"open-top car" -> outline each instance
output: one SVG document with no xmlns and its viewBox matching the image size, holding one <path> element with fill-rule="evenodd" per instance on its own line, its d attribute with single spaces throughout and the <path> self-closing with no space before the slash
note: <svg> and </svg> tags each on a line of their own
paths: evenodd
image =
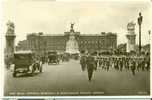
<svg viewBox="0 0 152 100">
<path fill-rule="evenodd" d="M 39 59 L 35 57 L 34 53 L 33 53 L 30 51 L 22 51 L 18 52 L 15 52 L 14 54 L 14 58 L 13 65 L 14 63 L 13 77 L 16 77 L 18 73 L 30 73 L 32 74 L 36 72 L 37 71 L 42 72 L 42 63 Z"/>
</svg>

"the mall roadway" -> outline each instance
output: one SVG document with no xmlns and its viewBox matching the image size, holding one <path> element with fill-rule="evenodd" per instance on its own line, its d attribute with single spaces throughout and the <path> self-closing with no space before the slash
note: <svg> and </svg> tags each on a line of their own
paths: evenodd
<svg viewBox="0 0 152 100">
<path fill-rule="evenodd" d="M 12 74 L 11 72 L 6 70 L 5 77 L 5 79 L 4 94 L 8 96 L 9 95 L 13 96 L 14 95 L 22 96 L 23 95 L 45 95 L 43 96 L 50 95 L 101 95 L 145 95 L 149 94 L 150 82 L 150 73 L 147 71 L 141 72 L 137 72 L 135 76 L 132 75 L 130 71 L 122 71 L 122 72 L 112 69 L 108 72 L 104 70 L 98 69 L 98 70 L 94 72 L 93 78 L 91 82 L 88 81 L 87 75 L 87 71 L 83 72 L 82 73 L 81 68 L 79 62 L 79 61 L 72 60 L 69 62 L 65 62 L 61 63 L 58 65 L 48 65 L 46 64 L 42 67 L 44 68 L 43 73 L 34 75 L 35 76 L 25 76 L 14 78 L 13 79 Z"/>
</svg>

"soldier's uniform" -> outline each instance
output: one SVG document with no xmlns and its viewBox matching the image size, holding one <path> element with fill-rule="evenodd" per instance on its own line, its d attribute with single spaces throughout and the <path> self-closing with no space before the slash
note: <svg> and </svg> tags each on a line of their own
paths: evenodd
<svg viewBox="0 0 152 100">
<path fill-rule="evenodd" d="M 100 56 L 99 61 L 99 67 L 102 67 L 103 60 Z"/>
<path fill-rule="evenodd" d="M 138 57 L 137 62 L 137 71 L 141 70 L 140 69 L 141 63 L 140 64 L 140 59 Z"/>
<path fill-rule="evenodd" d="M 107 58 L 106 65 L 106 70 L 109 71 L 110 64 L 110 60 L 108 59 Z"/>
<path fill-rule="evenodd" d="M 147 67 L 146 65 L 147 72 L 150 68 L 150 61 L 149 59 L 146 63 Z"/>
<path fill-rule="evenodd" d="M 129 71 L 129 59 L 127 59 L 126 63 L 126 67 Z"/>
<path fill-rule="evenodd" d="M 135 71 L 136 67 L 135 65 L 135 61 L 133 60 L 131 63 L 131 70 L 133 75 L 135 75 Z"/>
<path fill-rule="evenodd" d="M 94 56 L 95 66 L 95 70 L 97 70 L 98 62 L 98 57 L 96 56 Z"/>
<path fill-rule="evenodd" d="M 95 66 L 95 61 L 93 56 L 89 55 L 86 60 L 87 68 L 89 81 L 91 81 L 92 76 Z"/>
<path fill-rule="evenodd" d="M 146 70 L 145 69 L 145 61 L 143 59 L 141 62 L 142 71 Z"/>
<path fill-rule="evenodd" d="M 119 71 L 119 60 L 117 58 L 116 63 L 115 67 L 117 71 L 118 69 Z"/>
<path fill-rule="evenodd" d="M 123 59 L 121 57 L 119 65 L 120 67 L 120 71 L 122 71 L 123 67 Z"/>
</svg>

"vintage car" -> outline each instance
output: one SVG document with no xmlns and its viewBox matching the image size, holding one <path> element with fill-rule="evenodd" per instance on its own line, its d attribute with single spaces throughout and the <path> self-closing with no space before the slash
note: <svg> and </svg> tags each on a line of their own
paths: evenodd
<svg viewBox="0 0 152 100">
<path fill-rule="evenodd" d="M 64 53 L 62 56 L 62 61 L 64 61 L 68 62 L 70 59 L 70 54 L 68 53 Z"/>
<path fill-rule="evenodd" d="M 56 51 L 51 51 L 53 52 L 48 52 L 48 64 L 54 64 L 52 63 L 59 64 L 59 60 L 60 62 L 59 57 Z"/>
<path fill-rule="evenodd" d="M 76 54 L 71 54 L 71 56 L 74 60 L 78 60 L 80 56 L 79 53 L 74 53 Z"/>
<path fill-rule="evenodd" d="M 42 63 L 39 59 L 38 61 L 38 57 L 36 60 L 35 54 L 30 51 L 22 51 L 18 52 L 15 52 L 14 54 L 14 58 L 13 65 L 14 63 L 13 77 L 16 77 L 18 73 L 24 73 L 28 74 L 28 73 L 32 74 L 36 72 L 36 71 L 41 72 L 42 72 Z"/>
</svg>

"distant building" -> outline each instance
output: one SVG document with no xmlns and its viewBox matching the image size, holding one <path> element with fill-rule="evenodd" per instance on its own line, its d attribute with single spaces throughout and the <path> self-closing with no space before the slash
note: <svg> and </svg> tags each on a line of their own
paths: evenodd
<svg viewBox="0 0 152 100">
<path fill-rule="evenodd" d="M 23 41 L 27 41 L 27 48 L 30 50 L 44 54 L 48 52 L 49 51 L 55 51 L 53 50 L 60 52 L 64 52 L 66 51 L 67 41 L 69 41 L 69 37 L 72 35 L 76 38 L 73 38 L 77 41 L 78 47 L 76 47 L 79 51 L 86 50 L 89 52 L 98 51 L 108 51 L 115 50 L 117 47 L 117 35 L 113 33 L 107 33 L 103 32 L 100 34 L 80 34 L 80 32 L 73 31 L 75 30 L 71 28 L 69 32 L 64 32 L 64 34 L 50 34 L 36 33 L 32 33 L 27 35 L 27 39 Z M 21 45 L 18 47 L 23 47 L 24 48 L 26 46 L 21 46 Z M 23 45 L 25 43 L 19 43 Z M 75 46 L 70 46 L 73 47 Z M 23 48 L 19 48 L 21 49 Z M 72 48 L 71 50 L 73 50 Z"/>
</svg>

